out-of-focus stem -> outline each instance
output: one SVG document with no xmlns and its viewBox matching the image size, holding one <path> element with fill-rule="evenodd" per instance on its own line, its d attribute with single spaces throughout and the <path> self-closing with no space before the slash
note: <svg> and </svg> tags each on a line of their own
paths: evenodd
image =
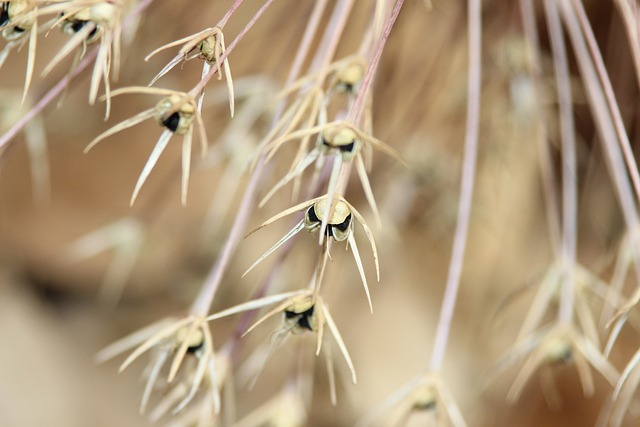
<svg viewBox="0 0 640 427">
<path fill-rule="evenodd" d="M 562 152 L 562 180 L 563 220 L 562 225 L 563 231 L 561 260 L 562 268 L 562 285 L 559 316 L 560 321 L 570 323 L 573 317 L 574 289 L 573 274 L 576 258 L 577 222 L 577 171 L 575 135 L 572 102 L 571 86 L 566 47 L 556 1 L 552 0 L 545 0 L 544 2 L 550 39 L 552 48 L 558 97 Z"/>
<path fill-rule="evenodd" d="M 569 1 L 561 0 L 559 3 L 561 15 L 572 43 L 578 65 L 582 76 L 592 113 L 595 119 L 596 128 L 604 147 L 605 157 L 609 171 L 612 177 L 627 229 L 633 233 L 631 243 L 634 253 L 633 258 L 637 281 L 640 281 L 640 258 L 639 243 L 635 233 L 640 227 L 635 197 L 627 174 L 627 170 L 610 112 L 607 106 L 606 98 L 597 75 L 593 59 L 590 54 L 575 13 Z M 640 298 L 640 286 L 630 300 L 637 302 Z"/>
<path fill-rule="evenodd" d="M 558 199 L 555 182 L 555 173 L 553 167 L 550 146 L 548 142 L 546 118 L 540 96 L 541 90 L 541 78 L 542 68 L 540 56 L 540 48 L 534 9 L 532 0 L 520 0 L 520 9 L 524 35 L 528 45 L 533 68 L 533 78 L 536 114 L 536 138 L 539 156 L 539 165 L 545 199 L 545 208 L 551 243 L 551 248 L 556 257 L 560 257 L 560 225 Z"/>
<path fill-rule="evenodd" d="M 479 131 L 481 87 L 481 26 L 481 0 L 469 0 L 468 25 L 468 58 L 469 62 L 467 115 L 462 178 L 456 227 L 452 253 L 442 306 L 429 367 L 431 371 L 438 371 L 442 365 L 451 328 L 451 324 L 458 293 L 467 239 L 475 177 Z"/>
</svg>

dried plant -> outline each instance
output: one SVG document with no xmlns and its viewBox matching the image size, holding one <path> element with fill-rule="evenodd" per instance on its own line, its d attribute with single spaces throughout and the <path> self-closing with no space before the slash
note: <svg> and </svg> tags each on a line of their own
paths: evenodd
<svg viewBox="0 0 640 427">
<path fill-rule="evenodd" d="M 37 352 L 16 337 L 40 337 L 26 328 L 42 317 L 51 329 L 63 322 L 74 332 L 40 334 L 67 344 L 83 330 L 82 341 L 105 347 L 96 356 L 98 363 L 121 357 L 120 370 L 142 378 L 140 387 L 128 387 L 126 375 L 113 380 L 131 392 L 116 404 L 129 408 L 134 397 L 147 421 L 175 426 L 421 425 L 463 427 L 478 425 L 567 426 L 637 424 L 636 404 L 640 373 L 635 314 L 640 298 L 640 174 L 636 163 L 640 66 L 640 9 L 635 1 L 589 2 L 578 0 L 487 2 L 317 0 L 310 2 L 264 0 L 184 3 L 149 0 L 17 0 L 1 2 L 0 174 L 0 334 L 5 348 L 25 348 L 24 357 L 43 357 L 52 376 L 75 371 L 60 361 L 88 355 L 94 348 L 59 357 L 44 338 Z M 20 420 L 9 418 L 22 382 L 3 379 L 1 425 L 44 425 L 25 412 Z M 79 423 L 60 418 L 60 425 L 140 423 L 118 410 L 105 422 L 94 403 Z M 87 310 L 94 299 L 65 297 L 92 284 L 110 305 L 110 311 Z M 10 282 L 21 273 L 45 298 L 26 301 Z M 104 100 L 107 120 L 114 110 L 123 121 L 103 124 L 77 92 L 92 105 Z M 0 353 L 0 373 L 31 375 L 30 369 L 13 369 Z M 531 291 L 501 303 L 525 282 L 536 282 Z M 40 313 L 23 317 L 10 304 L 15 300 Z M 150 119 L 161 128 L 159 137 L 150 136 L 143 123 Z M 91 392 L 100 402 L 112 400 L 106 387 Z M 137 175 L 128 206 L 122 188 Z M 137 143 L 156 140 L 149 156 Z M 365 238 L 374 263 L 359 251 Z M 58 111 L 49 107 L 64 94 L 67 99 Z M 149 94 L 160 99 L 136 111 Z M 199 139 L 201 156 L 192 156 L 194 137 Z M 174 136 L 182 137 L 180 151 L 169 145 Z M 361 282 L 369 309 L 356 295 Z M 564 383 L 565 365 L 576 384 Z M 190 67 L 201 60 L 203 68 L 194 76 Z M 137 361 L 147 359 L 146 368 L 135 372 Z M 142 155 L 147 158 L 141 172 L 135 166 Z M 100 142 L 128 138 L 126 145 Z M 580 411 L 562 405 L 570 400 Z M 542 388 L 528 385 L 539 378 Z"/>
</svg>

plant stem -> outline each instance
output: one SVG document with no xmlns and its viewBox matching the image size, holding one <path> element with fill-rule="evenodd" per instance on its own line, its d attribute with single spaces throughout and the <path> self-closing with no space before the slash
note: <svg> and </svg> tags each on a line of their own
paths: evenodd
<svg viewBox="0 0 640 427">
<path fill-rule="evenodd" d="M 520 0 L 521 17 L 523 26 L 523 32 L 528 45 L 531 57 L 536 112 L 536 139 L 540 161 L 539 165 L 545 199 L 545 209 L 554 259 L 560 256 L 561 248 L 558 196 L 556 188 L 556 178 L 552 162 L 551 152 L 546 130 L 548 128 L 540 95 L 542 88 L 541 82 L 542 68 L 540 56 L 540 47 L 534 8 L 532 0 Z M 538 120 L 542 122 L 541 126 L 537 124 Z"/>
<path fill-rule="evenodd" d="M 452 318 L 458 293 L 467 239 L 475 177 L 479 131 L 481 87 L 481 51 L 482 47 L 481 38 L 481 0 L 468 0 L 468 59 L 469 63 L 467 115 L 462 178 L 456 227 L 452 253 L 442 306 L 430 362 L 430 371 L 437 371 L 441 368 L 451 327 Z"/>
<path fill-rule="evenodd" d="M 573 272 L 576 260 L 577 220 L 577 186 L 576 177 L 577 169 L 574 125 L 570 76 L 566 48 L 560 18 L 555 0 L 545 0 L 544 2 L 555 70 L 556 84 L 558 96 L 562 151 L 562 169 L 563 231 L 561 261 L 562 267 L 561 280 L 562 286 L 559 313 L 559 320 L 565 323 L 570 323 L 573 317 L 574 291 Z"/>
<path fill-rule="evenodd" d="M 568 1 L 561 0 L 559 4 L 561 15 L 572 43 L 576 58 L 582 77 L 597 130 L 604 147 L 605 157 L 610 174 L 613 180 L 625 223 L 632 239 L 631 242 L 634 254 L 633 258 L 637 281 L 640 281 L 640 251 L 636 231 L 640 229 L 640 225 L 636 203 L 633 191 L 627 174 L 627 170 L 610 112 L 591 57 L 585 41 L 577 18 Z M 631 298 L 635 301 L 640 300 L 640 286 Z"/>
<path fill-rule="evenodd" d="M 236 0 L 227 12 L 223 17 L 217 24 L 216 26 L 220 28 L 222 30 L 232 15 L 236 10 L 243 2 L 243 0 Z"/>
<path fill-rule="evenodd" d="M 377 70 L 382 53 L 391 31 L 403 5 L 404 0 L 397 0 L 390 16 L 387 21 L 382 34 L 376 43 L 372 57 L 369 63 L 359 90 L 355 101 L 349 113 L 348 118 L 352 123 L 357 124 L 363 114 L 367 96 L 371 88 L 374 76 Z"/>
</svg>

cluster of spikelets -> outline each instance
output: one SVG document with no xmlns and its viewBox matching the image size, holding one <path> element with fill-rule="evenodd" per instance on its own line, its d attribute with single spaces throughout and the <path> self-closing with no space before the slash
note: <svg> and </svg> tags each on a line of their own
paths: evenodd
<svg viewBox="0 0 640 427">
<path fill-rule="evenodd" d="M 297 426 L 307 424 L 315 356 L 323 356 L 327 369 L 331 403 L 337 404 L 333 354 L 336 346 L 355 384 L 357 371 L 326 300 L 325 274 L 334 256 L 333 245 L 344 244 L 352 255 L 371 313 L 374 305 L 357 240 L 360 227 L 371 250 L 376 277 L 380 281 L 378 253 L 372 227 L 350 200 L 363 198 L 347 193 L 351 181 L 356 181 L 378 229 L 383 225 L 370 180 L 374 153 L 382 153 L 406 165 L 400 152 L 375 136 L 372 88 L 385 45 L 404 1 L 373 1 L 366 32 L 360 35 L 360 49 L 336 60 L 336 46 L 348 21 L 353 1 L 336 2 L 332 11 L 326 1 L 315 2 L 284 88 L 274 96 L 271 126 L 238 169 L 251 176 L 222 252 L 186 315 L 163 319 L 103 349 L 97 357 L 101 362 L 131 351 L 119 369 L 122 371 L 146 353 L 150 355 L 140 407 L 153 421 L 165 417 L 176 425 L 260 425 Z M 544 0 L 543 9 L 551 47 L 561 156 L 561 197 L 554 193 L 555 179 L 544 124 L 538 126 L 545 193 L 554 258 L 538 288 L 512 349 L 497 363 L 492 375 L 499 375 L 512 364 L 522 364 L 505 398 L 517 402 L 530 379 L 539 371 L 550 407 L 561 404 L 550 373 L 558 365 L 574 365 L 586 396 L 595 394 L 594 369 L 613 386 L 600 421 L 602 425 L 621 426 L 640 380 L 640 350 L 620 375 L 607 357 L 640 298 L 640 290 L 625 300 L 623 289 L 629 269 L 640 273 L 640 250 L 638 246 L 640 178 L 607 72 L 583 6 L 579 0 Z M 57 28 L 70 37 L 44 69 L 43 76 L 72 55 L 70 77 L 93 63 L 88 102 L 96 102 L 102 84 L 108 118 L 113 97 L 124 95 L 152 95 L 161 98 L 146 109 L 110 128 L 87 145 L 86 152 L 106 138 L 151 119 L 162 131 L 134 187 L 130 202 L 132 206 L 174 134 L 182 137 L 181 202 L 186 205 L 192 158 L 193 133 L 197 132 L 203 158 L 211 155 L 202 110 L 205 106 L 205 90 L 214 76 L 225 80 L 231 118 L 237 115 L 229 54 L 273 2 L 266 1 L 227 48 L 223 28 L 242 1 L 237 1 L 218 24 L 155 49 L 145 60 L 168 48 L 178 51 L 147 85 L 110 89 L 120 66 L 123 27 L 130 25 L 151 1 L 99 0 L 55 1 L 27 0 L 0 2 L 0 23 L 6 44 L 0 55 L 0 67 L 12 51 L 28 44 L 28 60 L 22 102 L 26 100 L 35 69 L 37 38 Z M 462 427 L 467 425 L 441 373 L 462 268 L 475 170 L 480 98 L 480 1 L 469 0 L 469 100 L 459 213 L 451 263 L 430 367 L 361 420 L 360 425 L 395 425 L 406 422 L 416 412 L 427 413 L 433 425 Z M 627 231 L 610 284 L 577 262 L 578 187 L 573 99 L 568 44 L 572 50 L 621 205 Z M 293 203 L 262 223 L 254 232 L 288 216 L 296 216 L 289 231 L 247 268 L 246 274 L 275 253 L 269 275 L 248 301 L 211 314 L 211 307 L 233 254 L 242 238 L 258 192 L 257 183 L 293 144 L 295 148 L 291 165 L 255 206 L 265 207 L 290 185 Z M 293 335 L 313 335 L 313 340 L 300 339 L 299 362 L 281 392 L 237 423 L 233 419 L 234 371 L 238 371 L 238 352 L 243 336 L 276 315 L 282 319 L 263 350 L 246 363 L 252 385 L 271 357 Z M 76 260 L 113 249 L 114 258 L 105 278 L 105 290 L 115 302 L 118 298 L 145 240 L 144 224 L 128 217 L 77 240 L 71 251 Z M 301 234 L 317 243 L 309 257 L 316 261 L 305 286 L 272 294 L 276 277 Z M 544 70 L 532 0 L 519 1 L 524 32 L 529 94 L 534 97 L 542 82 L 536 75 Z M 154 86 L 166 73 L 189 59 L 203 62 L 200 80 L 189 90 L 162 89 Z M 222 345 L 214 345 L 212 331 L 218 319 L 241 314 L 238 331 Z M 633 35 L 638 26 L 637 11 L 624 0 L 615 2 L 629 29 L 631 52 L 640 59 L 640 44 Z M 534 99 L 533 114 L 542 116 L 542 101 Z M 592 302 L 596 298 L 603 308 L 598 321 Z M 323 32 L 320 17 L 330 9 Z M 312 40 L 320 40 L 316 52 L 310 49 Z M 252 319 L 257 311 L 268 309 L 258 320 Z M 604 330 L 611 332 L 606 343 L 601 339 Z M 310 63 L 307 73 L 300 70 L 304 62 Z M 69 76 L 57 94 L 71 81 Z"/>
</svg>

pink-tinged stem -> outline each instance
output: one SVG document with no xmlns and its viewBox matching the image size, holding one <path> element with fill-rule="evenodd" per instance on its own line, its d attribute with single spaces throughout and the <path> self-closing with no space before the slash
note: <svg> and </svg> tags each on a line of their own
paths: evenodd
<svg viewBox="0 0 640 427">
<path fill-rule="evenodd" d="M 545 0 L 544 4 L 546 13 L 548 29 L 552 48 L 558 97 L 562 154 L 562 165 L 563 235 L 561 247 L 562 283 L 559 313 L 559 320 L 565 323 L 570 323 L 573 317 L 574 289 L 573 273 L 576 259 L 577 221 L 577 187 L 576 176 L 577 170 L 574 122 L 573 116 L 571 86 L 566 47 L 559 14 L 555 0 Z"/>
<path fill-rule="evenodd" d="M 243 2 L 243 0 L 236 0 L 231 7 L 223 17 L 218 23 L 216 26 L 222 30 L 230 18 L 237 9 Z"/>
<path fill-rule="evenodd" d="M 441 368 L 451 328 L 451 324 L 458 293 L 467 239 L 475 177 L 479 131 L 481 87 L 481 0 L 469 0 L 468 29 L 469 63 L 467 116 L 462 178 L 456 229 L 454 237 L 453 248 L 442 306 L 434 343 L 430 364 L 430 371 L 437 371 Z"/>
<path fill-rule="evenodd" d="M 386 23 L 382 34 L 376 43 L 373 55 L 369 63 L 355 101 L 349 113 L 348 119 L 354 123 L 358 123 L 364 111 L 368 92 L 370 91 L 373 81 L 381 56 L 392 29 L 403 5 L 404 0 L 397 0 L 389 18 Z"/>
</svg>

